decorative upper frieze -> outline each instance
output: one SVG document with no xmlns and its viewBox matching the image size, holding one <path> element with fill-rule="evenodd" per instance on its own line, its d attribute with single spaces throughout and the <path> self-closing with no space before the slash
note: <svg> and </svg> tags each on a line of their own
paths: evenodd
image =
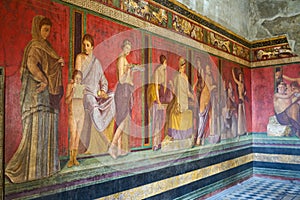
<svg viewBox="0 0 300 200">
<path fill-rule="evenodd" d="M 123 0 L 119 1 L 113 0 L 93 0 L 89 1 L 81 0 L 62 0 L 64 1 L 93 11 L 98 13 L 126 23 L 135 27 L 144 29 L 153 33 L 170 38 L 176 41 L 181 42 L 208 52 L 221 57 L 232 60 L 237 60 L 241 64 L 248 66 L 252 66 L 251 62 L 256 62 L 280 59 L 290 57 L 297 57 L 291 52 L 286 36 L 251 42 L 237 35 L 218 24 L 191 10 L 176 1 L 162 0 Z M 172 37 L 173 33 L 177 34 Z M 234 59 L 231 57 L 238 57 Z M 179 35 L 184 37 L 179 37 Z"/>
<path fill-rule="evenodd" d="M 253 42 L 251 46 L 252 46 L 252 53 L 253 55 L 251 61 L 253 62 L 265 60 L 272 60 L 282 58 L 293 57 L 295 56 L 292 51 L 285 36 L 280 36 L 282 37 L 274 38 L 271 40 L 264 40 Z"/>
</svg>

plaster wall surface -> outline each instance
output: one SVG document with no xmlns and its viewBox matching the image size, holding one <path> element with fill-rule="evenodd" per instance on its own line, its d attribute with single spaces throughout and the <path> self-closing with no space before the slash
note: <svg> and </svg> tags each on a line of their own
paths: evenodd
<svg viewBox="0 0 300 200">
<path fill-rule="evenodd" d="M 249 15 L 250 14 L 249 9 L 250 4 L 249 0 L 238 0 L 240 1 L 232 0 L 206 0 L 202 1 L 192 0 L 179 0 L 177 1 L 183 4 L 189 8 L 214 21 L 226 28 L 243 37 L 247 38 L 248 35 Z"/>
<path fill-rule="evenodd" d="M 300 34 L 299 30 L 300 28 L 300 1 L 296 0 L 288 1 L 290 0 L 278 0 L 274 1 L 270 0 L 250 0 L 250 10 L 249 33 L 248 37 L 250 40 L 254 40 L 267 38 L 280 35 L 286 35 L 289 41 L 291 47 L 297 55 L 300 55 Z"/>
<path fill-rule="evenodd" d="M 235 33 L 251 41 L 265 39 L 283 35 L 286 35 L 289 41 L 289 44 L 295 54 L 300 55 L 300 1 L 296 0 L 238 0 L 240 1 L 232 0 L 206 0 L 202 1 L 188 0 L 177 0 L 189 8 L 214 21 L 218 23 Z"/>
</svg>

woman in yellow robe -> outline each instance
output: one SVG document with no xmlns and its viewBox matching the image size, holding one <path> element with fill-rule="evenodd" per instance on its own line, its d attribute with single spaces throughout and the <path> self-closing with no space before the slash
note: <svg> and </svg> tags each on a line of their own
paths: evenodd
<svg viewBox="0 0 300 200">
<path fill-rule="evenodd" d="M 185 139 L 191 137 L 193 128 L 193 115 L 192 111 L 188 107 L 189 102 L 189 98 L 193 99 L 193 94 L 190 92 L 188 78 L 185 72 L 186 63 L 185 59 L 181 57 L 179 60 L 179 68 L 178 72 L 175 76 L 174 81 L 174 91 L 175 97 L 168 107 L 167 112 L 169 113 L 168 122 L 168 135 L 174 139 L 177 140 Z"/>
</svg>

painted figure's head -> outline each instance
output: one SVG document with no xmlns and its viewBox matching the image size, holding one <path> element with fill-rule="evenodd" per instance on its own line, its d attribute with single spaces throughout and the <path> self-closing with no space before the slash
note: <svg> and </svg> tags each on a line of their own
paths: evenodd
<svg viewBox="0 0 300 200">
<path fill-rule="evenodd" d="M 81 84 L 83 74 L 82 73 L 80 70 L 74 70 L 72 77 L 72 78 L 74 81 L 74 83 L 79 84 Z"/>
<path fill-rule="evenodd" d="M 91 34 L 86 34 L 83 36 L 82 43 L 83 49 L 83 53 L 87 54 L 85 55 L 90 55 L 93 51 L 94 45 L 94 41 L 93 36 L 89 35 Z"/>
<path fill-rule="evenodd" d="M 287 86 L 285 82 L 280 82 L 280 83 L 277 88 L 278 89 L 278 93 L 282 94 L 286 94 L 285 93 L 287 89 Z"/>
<path fill-rule="evenodd" d="M 180 57 L 179 60 L 179 71 L 184 71 L 186 66 L 186 60 L 182 57 Z"/>
<path fill-rule="evenodd" d="M 129 52 L 130 54 L 132 44 L 131 43 L 128 39 L 125 39 L 123 42 L 121 47 L 125 56 L 129 55 Z"/>
<path fill-rule="evenodd" d="M 167 59 L 165 55 L 160 55 L 160 64 L 165 65 L 163 66 L 167 66 Z"/>
<path fill-rule="evenodd" d="M 299 93 L 300 91 L 300 86 L 298 82 L 296 81 L 292 81 L 290 84 L 291 90 L 292 92 Z"/>
<path fill-rule="evenodd" d="M 205 67 L 205 73 L 209 75 L 211 74 L 211 68 L 209 64 L 208 63 Z"/>
<path fill-rule="evenodd" d="M 50 34 L 51 29 L 52 25 L 52 23 L 50 19 L 45 17 L 45 18 L 42 19 L 39 24 L 39 28 L 42 39 L 46 40 Z"/>
<path fill-rule="evenodd" d="M 275 70 L 275 79 L 278 80 L 282 78 L 282 68 L 281 67 L 277 67 Z"/>
</svg>

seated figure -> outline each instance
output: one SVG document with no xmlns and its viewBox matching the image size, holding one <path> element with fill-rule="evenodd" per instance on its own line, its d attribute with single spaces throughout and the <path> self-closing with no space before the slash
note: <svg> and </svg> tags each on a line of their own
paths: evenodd
<svg viewBox="0 0 300 200">
<path fill-rule="evenodd" d="M 189 138 L 192 134 L 192 130 L 193 115 L 192 110 L 188 109 L 189 98 L 193 98 L 193 94 L 190 92 L 188 78 L 185 72 L 186 63 L 184 58 L 179 58 L 179 68 L 178 72 L 175 76 L 174 81 L 174 91 L 175 97 L 169 105 L 167 112 L 168 112 L 168 135 L 174 139 L 184 139 Z"/>
<path fill-rule="evenodd" d="M 282 82 L 278 85 L 278 92 L 274 94 L 274 105 L 275 115 L 278 122 L 282 125 L 287 125 L 291 127 L 292 133 L 299 137 L 300 137 L 300 112 L 299 114 L 300 107 L 298 103 L 299 99 L 299 97 L 297 100 L 293 100 L 294 95 L 296 91 L 287 92 L 287 88 L 286 83 Z"/>
</svg>

